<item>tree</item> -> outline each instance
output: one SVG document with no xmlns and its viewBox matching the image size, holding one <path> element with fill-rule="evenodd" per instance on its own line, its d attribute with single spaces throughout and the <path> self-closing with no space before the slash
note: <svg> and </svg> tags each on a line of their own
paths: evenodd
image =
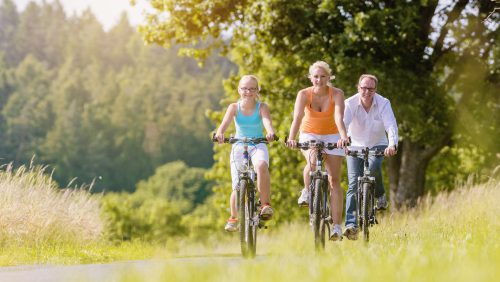
<svg viewBox="0 0 500 282">
<path fill-rule="evenodd" d="M 451 146 L 457 137 L 454 131 L 460 110 L 466 108 L 469 101 L 485 100 L 483 109 L 497 118 L 487 124 L 498 124 L 498 99 L 494 95 L 499 83 L 499 69 L 495 59 L 498 53 L 498 24 L 499 12 L 494 10 L 494 2 L 469 0 L 446 1 L 404 1 L 400 0 L 372 1 L 327 0 L 321 1 L 282 0 L 268 1 L 255 0 L 251 1 L 152 1 L 151 5 L 154 9 L 146 24 L 140 28 L 146 42 L 167 46 L 171 43 L 192 44 L 180 52 L 203 59 L 213 48 L 229 54 L 240 67 L 240 73 L 257 73 L 268 88 L 263 94 L 271 105 L 274 118 L 281 133 L 287 132 L 290 122 L 290 115 L 296 91 L 306 85 L 305 75 L 310 64 L 319 58 L 330 63 L 338 77 L 335 83 L 346 91 L 347 96 L 354 91 L 359 75 L 366 72 L 376 74 L 381 80 L 379 91 L 391 99 L 395 109 L 401 136 L 398 157 L 389 161 L 391 200 L 395 207 L 413 206 L 424 193 L 426 169 L 430 161 L 446 146 Z M 286 177 L 298 160 L 288 154 L 280 153 L 280 157 L 274 156 L 281 169 L 280 188 L 296 184 Z M 465 89 L 459 84 L 473 74 L 466 68 L 472 64 L 481 66 L 482 70 L 477 87 Z M 484 154 L 495 156 L 498 149 L 483 148 Z M 228 80 L 227 89 L 234 89 L 237 79 Z M 235 97 L 234 92 L 227 91 L 227 97 Z M 482 21 L 493 11 L 489 21 Z M 214 114 L 213 118 L 220 119 L 220 114 Z M 200 42 L 207 42 L 206 48 Z"/>
<path fill-rule="evenodd" d="M 19 16 L 16 10 L 15 4 L 10 0 L 3 0 L 0 6 L 0 49 L 6 53 L 4 58 L 8 65 L 13 65 L 18 62 L 17 59 L 17 50 L 14 39 L 19 20 Z"/>
<path fill-rule="evenodd" d="M 5 127 L 4 138 L 2 138 L 2 145 L 5 149 L 7 159 L 13 161 L 17 164 L 28 163 L 31 158 L 39 152 L 38 149 L 42 142 L 45 136 L 45 132 L 51 127 L 52 111 L 48 99 L 50 87 L 50 82 L 53 77 L 52 72 L 46 68 L 44 64 L 40 62 L 32 56 L 27 56 L 14 72 L 11 84 L 12 90 L 8 95 L 1 111 L 2 117 L 5 121 Z"/>
</svg>

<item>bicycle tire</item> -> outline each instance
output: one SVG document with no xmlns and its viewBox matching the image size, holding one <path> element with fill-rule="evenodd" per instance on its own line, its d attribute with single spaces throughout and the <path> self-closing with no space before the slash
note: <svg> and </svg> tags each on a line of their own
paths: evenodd
<svg viewBox="0 0 500 282">
<path fill-rule="evenodd" d="M 324 179 L 323 184 L 322 195 L 323 193 L 322 200 L 322 217 L 323 219 L 321 225 L 322 223 L 322 235 L 323 245 L 325 244 L 326 240 L 327 239 L 324 239 L 327 233 L 329 234 L 326 238 L 330 238 L 330 223 L 334 224 L 333 223 L 333 221 L 331 217 L 330 204 L 329 183 L 327 179 Z"/>
<path fill-rule="evenodd" d="M 356 218 L 357 222 L 356 226 L 358 226 L 362 232 L 363 229 L 363 221 L 362 217 L 361 208 L 363 204 L 363 200 L 362 185 L 359 181 L 358 184 L 358 188 L 356 192 Z"/>
<path fill-rule="evenodd" d="M 239 184 L 239 208 L 240 240 L 241 250 L 243 257 L 247 258 L 251 258 L 255 255 L 253 243 L 253 233 L 251 229 L 252 227 L 251 223 L 253 211 L 251 205 L 248 192 L 249 186 L 247 180 L 241 180 Z"/>
<path fill-rule="evenodd" d="M 250 235 L 248 238 L 250 244 L 249 245 L 249 253 L 248 257 L 250 258 L 254 258 L 256 254 L 257 237 L 257 233 L 258 225 L 254 220 L 258 212 L 256 208 L 255 193 L 255 188 L 253 185 L 247 187 L 248 201 L 248 210 L 247 208 L 249 221 L 251 224 L 249 225 Z"/>
<path fill-rule="evenodd" d="M 365 182 L 362 187 L 363 195 L 363 199 L 362 212 L 363 220 L 362 225 L 363 231 L 363 235 L 365 242 L 369 242 L 369 231 L 370 219 L 369 221 L 370 214 L 372 209 L 373 197 L 371 189 L 371 183 Z"/>
<path fill-rule="evenodd" d="M 322 179 L 314 179 L 313 196 L 314 194 L 313 202 L 313 206 L 312 210 L 313 212 L 312 216 L 313 224 L 314 239 L 315 245 L 316 250 L 324 250 L 324 238 L 325 230 L 321 230 L 322 223 L 321 225 L 322 217 L 321 206 L 322 200 L 321 202 L 322 195 L 321 191 Z M 323 233 L 323 238 L 322 236 Z"/>
</svg>

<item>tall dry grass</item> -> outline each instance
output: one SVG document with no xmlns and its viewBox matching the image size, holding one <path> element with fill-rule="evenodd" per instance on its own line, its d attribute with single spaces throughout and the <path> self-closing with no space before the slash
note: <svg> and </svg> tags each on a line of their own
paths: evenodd
<svg viewBox="0 0 500 282">
<path fill-rule="evenodd" d="M 98 239 L 103 229 L 103 224 L 100 218 L 100 209 L 98 199 L 91 196 L 89 192 L 83 189 L 59 189 L 50 176 L 46 174 L 44 167 L 25 166 L 15 169 L 11 165 L 7 165 L 5 169 L 0 172 L 0 246 L 14 245 L 23 246 L 36 246 L 71 243 L 69 244 L 79 244 Z"/>
</svg>

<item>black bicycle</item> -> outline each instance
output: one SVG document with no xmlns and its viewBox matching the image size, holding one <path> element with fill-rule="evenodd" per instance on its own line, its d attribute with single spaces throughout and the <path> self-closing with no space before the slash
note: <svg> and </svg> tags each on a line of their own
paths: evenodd
<svg viewBox="0 0 500 282">
<path fill-rule="evenodd" d="M 369 242 L 369 229 L 372 225 L 377 224 L 375 202 L 375 177 L 370 175 L 369 164 L 369 157 L 373 156 L 377 157 L 384 156 L 384 150 L 371 150 L 367 147 L 362 149 L 347 149 L 347 155 L 355 157 L 362 157 L 364 165 L 363 175 L 358 177 L 358 187 L 356 195 L 356 201 L 357 205 L 356 210 L 356 220 L 360 228 L 363 232 L 363 235 L 365 242 Z"/>
<path fill-rule="evenodd" d="M 336 143 L 325 143 L 321 141 L 312 140 L 301 143 L 297 143 L 297 148 L 305 150 L 314 149 L 310 152 L 316 152 L 316 166 L 315 170 L 310 172 L 311 178 L 309 204 L 309 215 L 313 230 L 315 247 L 317 251 L 322 251 L 325 247 L 325 238 L 327 231 L 330 238 L 330 226 L 333 222 L 330 210 L 330 192 L 328 178 L 328 174 L 323 167 L 324 151 L 326 149 L 330 150 L 338 148 Z"/>
<path fill-rule="evenodd" d="M 224 139 L 224 143 L 234 144 L 235 143 L 241 143 L 243 147 L 243 162 L 237 165 L 239 180 L 237 190 L 237 201 L 236 201 L 239 219 L 240 241 L 242 255 L 247 258 L 255 258 L 257 241 L 257 228 L 267 228 L 261 219 L 259 213 L 259 209 L 261 205 L 259 198 L 257 196 L 256 182 L 257 178 L 248 149 L 248 146 L 254 146 L 261 143 L 268 143 L 267 139 L 263 138 L 237 138 L 232 137 Z M 212 141 L 217 142 L 217 141 L 214 136 Z M 275 136 L 275 140 L 276 142 L 279 138 Z"/>
</svg>

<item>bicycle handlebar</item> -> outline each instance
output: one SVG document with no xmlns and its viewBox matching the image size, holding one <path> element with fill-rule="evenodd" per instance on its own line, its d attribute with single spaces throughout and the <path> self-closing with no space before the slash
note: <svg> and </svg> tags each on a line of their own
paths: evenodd
<svg viewBox="0 0 500 282">
<path fill-rule="evenodd" d="M 311 141 L 301 142 L 303 143 L 297 142 L 297 148 L 304 149 L 304 150 L 313 149 L 326 149 L 330 150 L 337 149 L 338 147 L 336 143 L 326 143 L 322 141 L 310 140 Z"/>
<path fill-rule="evenodd" d="M 263 143 L 267 144 L 270 142 L 265 138 L 254 138 L 244 137 L 242 138 L 230 137 L 228 138 L 224 138 L 224 143 L 235 144 L 233 143 L 241 142 L 247 144 L 251 143 L 252 144 L 258 144 Z M 217 142 L 219 141 L 215 138 L 215 134 L 213 134 L 212 139 L 213 142 Z M 280 138 L 276 135 L 274 135 L 274 141 L 278 141 L 279 139 Z"/>
<path fill-rule="evenodd" d="M 348 149 L 347 151 L 347 155 L 355 157 L 360 156 L 384 156 L 384 150 L 377 149 L 373 150 L 370 150 L 367 146 L 366 148 L 358 149 Z"/>
<path fill-rule="evenodd" d="M 305 150 L 312 149 L 326 149 L 330 150 L 337 149 L 339 148 L 336 143 L 326 143 L 322 141 L 310 140 L 311 141 L 301 142 L 303 143 L 297 142 L 297 148 Z M 285 143 L 287 142 L 288 138 L 289 137 L 285 137 Z"/>
</svg>

